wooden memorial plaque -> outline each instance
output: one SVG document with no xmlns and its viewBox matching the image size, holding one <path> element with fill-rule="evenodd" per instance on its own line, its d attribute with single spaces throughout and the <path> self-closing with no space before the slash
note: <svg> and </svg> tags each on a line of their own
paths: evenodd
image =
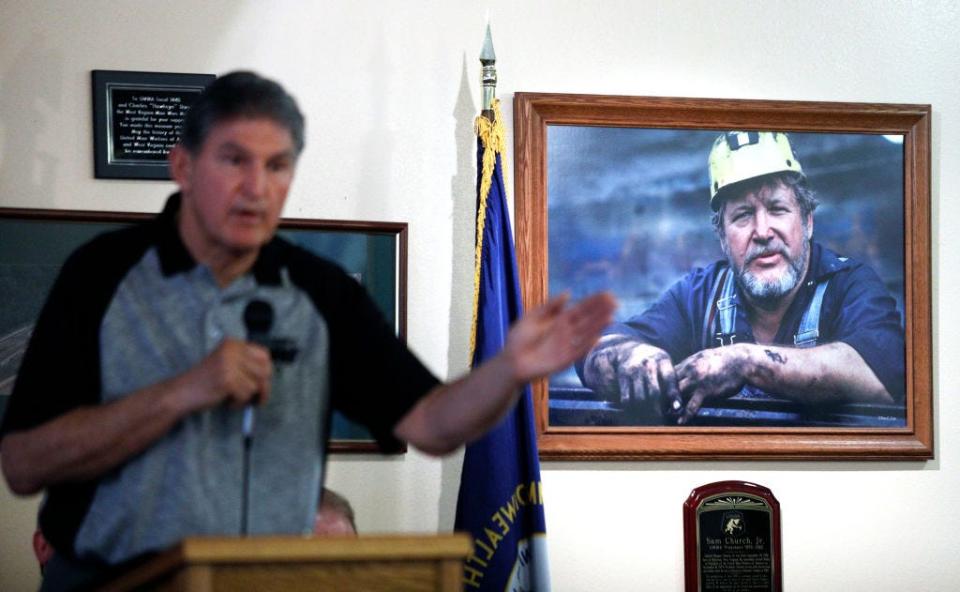
<svg viewBox="0 0 960 592">
<path fill-rule="evenodd" d="M 693 490 L 684 505 L 685 592 L 780 592 L 782 588 L 781 530 L 779 503 L 768 488 L 756 484 L 740 481 L 723 481 L 704 485 Z"/>
</svg>

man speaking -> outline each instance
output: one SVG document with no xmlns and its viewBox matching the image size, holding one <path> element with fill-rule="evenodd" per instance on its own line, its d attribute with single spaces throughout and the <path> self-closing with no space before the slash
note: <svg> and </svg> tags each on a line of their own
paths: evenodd
<svg viewBox="0 0 960 592">
<path fill-rule="evenodd" d="M 379 441 L 403 440 L 430 454 L 444 454 L 486 432 L 513 406 L 523 383 L 567 365 L 586 352 L 612 314 L 613 298 L 600 294 L 569 308 L 562 297 L 532 311 L 515 325 L 500 356 L 453 383 L 441 384 L 394 335 L 362 288 L 341 270 L 274 235 L 304 142 L 304 120 L 294 101 L 278 84 L 245 71 L 219 77 L 203 92 L 186 116 L 180 142 L 170 153 L 171 175 L 180 188 L 153 222 L 100 236 L 75 252 L 66 263 L 39 318 L 0 431 L 3 472 L 12 490 L 22 495 L 46 490 L 39 526 L 56 550 L 45 571 L 44 589 L 83 589 L 126 561 L 169 546 L 190 534 L 305 534 L 313 528 L 331 412 L 335 409 L 368 427 Z M 251 303 L 271 317 L 265 324 L 249 314 Z"/>
</svg>

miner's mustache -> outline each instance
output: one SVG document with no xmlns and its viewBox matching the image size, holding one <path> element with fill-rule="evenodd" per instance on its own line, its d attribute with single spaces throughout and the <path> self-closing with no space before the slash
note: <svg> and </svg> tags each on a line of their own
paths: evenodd
<svg viewBox="0 0 960 592">
<path fill-rule="evenodd" d="M 781 254 L 786 259 L 790 259 L 784 244 L 779 246 L 772 248 L 768 246 L 752 249 L 747 255 L 745 262 L 746 265 L 758 258 L 774 254 Z"/>
</svg>

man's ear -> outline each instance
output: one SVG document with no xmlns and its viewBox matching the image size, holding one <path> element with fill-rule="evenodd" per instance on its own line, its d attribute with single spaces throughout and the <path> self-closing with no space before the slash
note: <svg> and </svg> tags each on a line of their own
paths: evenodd
<svg viewBox="0 0 960 592">
<path fill-rule="evenodd" d="M 170 150 L 169 157 L 169 166 L 171 177 L 180 187 L 181 190 L 188 190 L 190 185 L 192 166 L 192 154 L 182 144 L 178 143 Z"/>
<path fill-rule="evenodd" d="M 808 241 L 812 239 L 813 234 L 814 230 L 814 217 L 812 212 L 807 214 L 806 235 Z"/>
<path fill-rule="evenodd" d="M 52 556 L 54 553 L 54 549 L 47 541 L 40 530 L 36 529 L 33 536 L 33 547 L 36 558 L 41 568 L 42 569 Z"/>
</svg>

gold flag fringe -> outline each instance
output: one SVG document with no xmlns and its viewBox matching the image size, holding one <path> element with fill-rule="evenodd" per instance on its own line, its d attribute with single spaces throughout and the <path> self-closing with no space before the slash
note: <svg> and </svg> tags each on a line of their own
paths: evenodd
<svg viewBox="0 0 960 592">
<path fill-rule="evenodd" d="M 494 98 L 491 107 L 495 116 L 492 122 L 484 116 L 478 116 L 475 121 L 475 132 L 480 139 L 483 146 L 482 165 L 482 173 L 479 191 L 479 203 L 477 209 L 477 214 L 475 250 L 474 289 L 473 299 L 472 326 L 469 359 L 472 364 L 476 346 L 482 251 L 488 197 L 492 184 L 497 154 L 503 154 L 505 143 L 505 134 L 499 100 Z"/>
</svg>

